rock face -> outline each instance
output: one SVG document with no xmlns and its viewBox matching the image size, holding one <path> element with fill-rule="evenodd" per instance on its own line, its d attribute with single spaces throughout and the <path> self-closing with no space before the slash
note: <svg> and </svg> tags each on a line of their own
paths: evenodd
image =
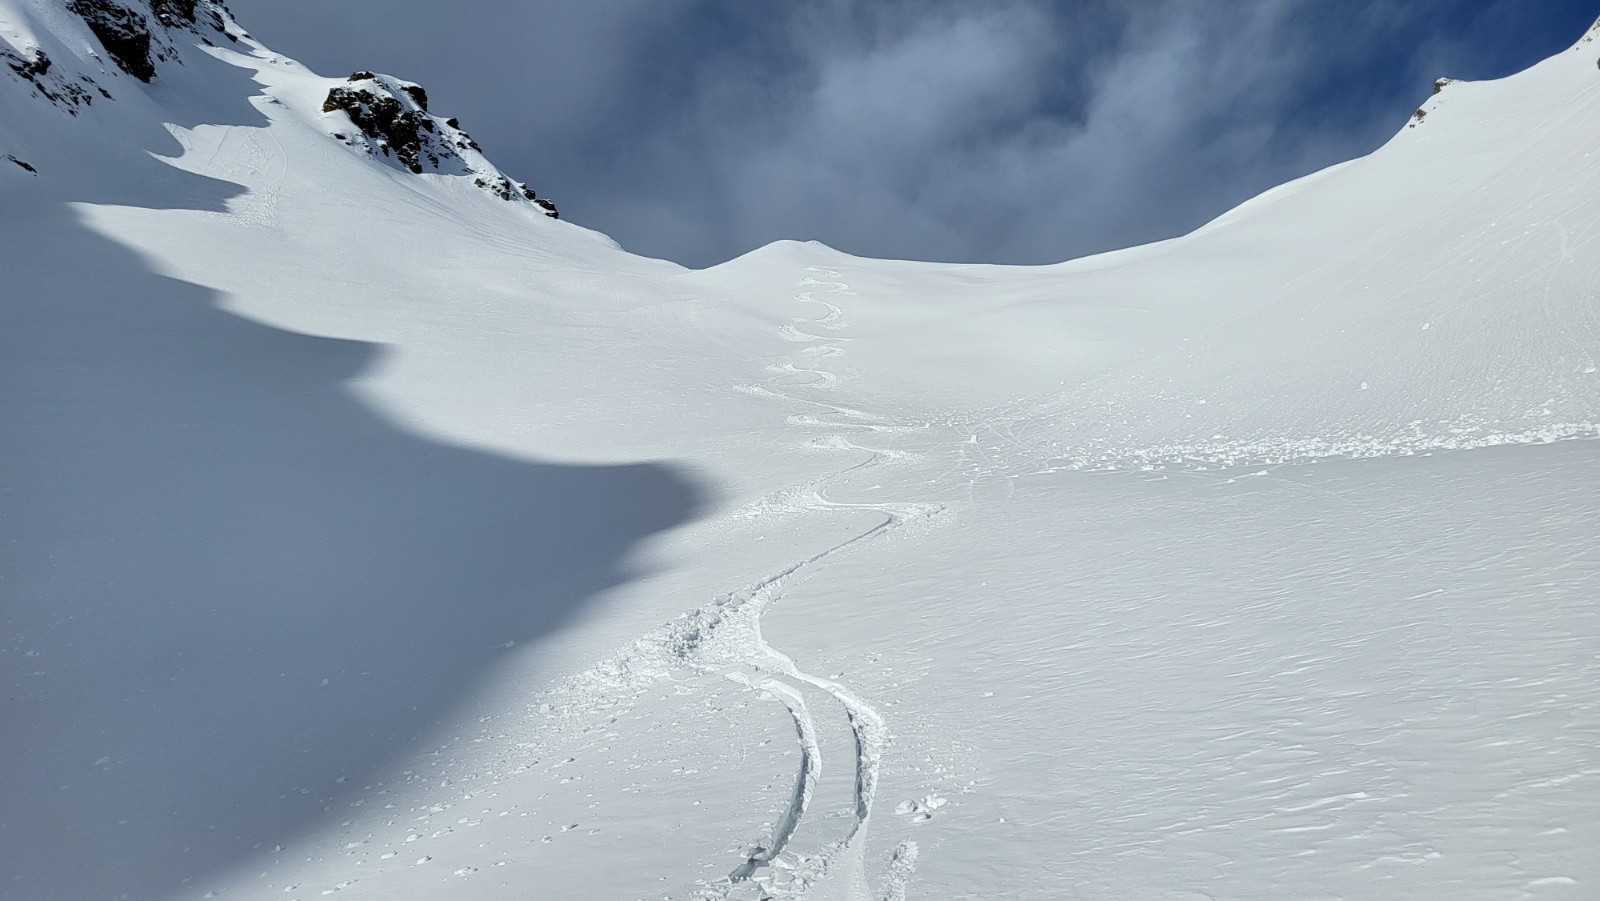
<svg viewBox="0 0 1600 901">
<path fill-rule="evenodd" d="M 142 15 L 112 0 L 73 0 L 69 8 L 83 19 L 120 68 L 141 81 L 150 82 L 155 76 L 155 62 L 166 57 L 159 49 L 152 58 L 153 38 L 148 21 Z"/>
<path fill-rule="evenodd" d="M 147 5 L 139 0 L 71 0 L 67 7 L 83 19 L 120 69 L 143 82 L 149 82 L 156 77 L 159 63 L 177 58 L 177 53 L 166 32 L 172 29 L 198 30 L 202 25 L 233 39 L 226 25 L 228 19 L 226 8 L 217 0 L 149 0 Z"/>
<path fill-rule="evenodd" d="M 377 151 L 386 156 L 392 156 L 413 173 L 419 174 L 426 170 L 443 171 L 450 168 L 456 151 L 468 147 L 466 136 L 458 134 L 454 142 L 426 111 L 426 94 L 419 86 L 390 79 L 381 79 L 369 73 L 359 72 L 351 77 L 350 84 L 333 87 L 324 103 L 323 113 L 343 111 Z"/>
<path fill-rule="evenodd" d="M 426 173 L 470 177 L 476 186 L 507 201 L 531 201 L 554 219 L 559 215 L 553 203 L 538 197 L 531 188 L 504 175 L 484 158 L 480 146 L 461 128 L 457 119 L 442 119 L 428 112 L 428 95 L 420 85 L 360 70 L 330 90 L 322 108 L 325 115 L 346 117 L 355 132 L 336 131 L 333 136 L 416 174 Z"/>
</svg>

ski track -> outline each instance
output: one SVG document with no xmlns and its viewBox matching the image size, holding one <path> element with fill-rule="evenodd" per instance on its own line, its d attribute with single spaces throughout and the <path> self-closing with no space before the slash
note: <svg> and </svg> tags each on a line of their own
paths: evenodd
<svg viewBox="0 0 1600 901">
<path fill-rule="evenodd" d="M 804 671 L 792 658 L 768 644 L 760 630 L 760 618 L 794 576 L 859 543 L 884 534 L 906 522 L 938 514 L 938 507 L 912 503 L 840 503 L 825 498 L 826 485 L 851 473 L 900 457 L 896 453 L 860 446 L 836 434 L 816 438 L 811 446 L 868 453 L 867 460 L 820 481 L 800 504 L 804 510 L 869 510 L 883 515 L 882 522 L 764 582 L 752 591 L 747 634 L 752 641 L 752 665 L 764 676 L 752 680 L 736 670 L 724 675 L 777 697 L 794 717 L 802 754 L 793 795 L 767 846 L 757 845 L 745 862 L 730 873 L 728 890 L 748 881 L 757 881 L 763 897 L 801 897 L 841 861 L 851 857 L 860 865 L 888 731 L 880 713 L 845 685 Z M 821 775 L 824 751 L 817 738 L 817 720 L 794 683 L 810 687 L 829 699 L 844 715 L 855 743 L 851 753 L 854 770 L 853 815 L 844 836 L 810 855 L 795 853 L 792 865 L 783 869 L 787 880 L 764 874 L 788 849 L 811 805 Z M 840 381 L 834 373 L 814 366 L 843 353 L 844 337 L 815 335 L 807 327 L 836 331 L 845 327 L 844 313 L 837 305 L 817 297 L 816 289 L 799 293 L 796 299 L 824 307 L 822 317 L 796 319 L 781 329 L 784 339 L 808 345 L 797 353 L 805 362 L 783 361 L 768 367 L 767 392 L 774 398 L 822 407 L 823 414 L 792 414 L 789 424 L 827 428 L 845 426 L 877 432 L 903 430 L 865 412 L 784 394 L 783 388 L 833 389 Z M 908 842 L 898 847 L 889 863 L 884 898 L 902 898 L 916 858 L 916 847 Z M 812 267 L 808 271 L 824 277 L 806 276 L 799 285 L 845 294 L 847 284 L 825 280 L 839 276 L 836 271 Z M 729 892 L 715 889 L 705 897 L 729 897 Z M 857 873 L 859 885 L 865 882 L 865 873 Z"/>
<path fill-rule="evenodd" d="M 839 355 L 848 337 L 814 334 L 807 329 L 838 331 L 846 322 L 841 308 L 815 296 L 819 287 L 838 294 L 849 290 L 833 270 L 812 268 L 818 277 L 803 277 L 796 299 L 824 307 L 822 317 L 796 319 L 782 328 L 785 339 L 807 345 L 796 354 L 804 361 L 788 360 L 769 366 L 766 384 L 737 386 L 746 394 L 819 408 L 817 412 L 789 415 L 789 424 L 830 430 L 809 440 L 808 447 L 866 454 L 866 458 L 824 477 L 768 496 L 751 516 L 782 512 L 876 512 L 882 520 L 844 541 L 679 617 L 635 642 L 628 650 L 577 678 L 571 687 L 590 697 L 604 685 L 664 679 L 684 670 L 721 676 L 782 703 L 794 722 L 801 759 L 789 801 L 766 839 L 751 844 L 744 859 L 722 880 L 701 886 L 700 899 L 801 899 L 826 878 L 840 877 L 858 898 L 903 901 L 917 856 L 915 843 L 901 842 L 884 863 L 884 883 L 877 892 L 868 891 L 864 850 L 889 730 L 881 714 L 852 688 L 804 670 L 793 658 L 768 644 L 761 631 L 761 616 L 799 576 L 839 554 L 910 523 L 930 520 L 944 512 L 943 506 L 910 502 L 848 503 L 827 498 L 827 486 L 857 472 L 909 458 L 904 452 L 864 447 L 831 430 L 851 428 L 872 434 L 924 430 L 929 423 L 899 424 L 860 410 L 785 393 L 799 390 L 826 392 L 839 382 L 835 373 L 808 367 Z M 851 817 L 840 835 L 827 836 L 828 818 L 817 824 L 807 819 L 821 781 L 825 757 L 846 759 L 854 770 Z M 848 750 L 824 747 L 819 725 L 826 716 L 839 716 L 848 726 L 854 745 Z M 794 839 L 804 824 L 810 833 L 804 849 L 796 848 Z"/>
</svg>

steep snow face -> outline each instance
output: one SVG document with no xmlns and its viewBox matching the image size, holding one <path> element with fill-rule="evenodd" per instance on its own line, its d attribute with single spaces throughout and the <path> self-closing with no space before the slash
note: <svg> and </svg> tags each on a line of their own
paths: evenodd
<svg viewBox="0 0 1600 901">
<path fill-rule="evenodd" d="M 865 899 L 1086 897 L 1586 899 L 1599 882 L 1600 649 L 1596 450 L 1597 394 L 1600 201 L 1594 41 L 1499 83 L 1449 83 L 1378 153 L 1277 189 L 1179 240 L 1042 268 L 877 262 L 788 242 L 699 273 L 625 253 L 605 237 L 551 217 L 431 111 L 421 88 L 383 75 L 325 79 L 257 44 L 206 3 L 116 4 L 151 29 L 150 79 L 126 67 L 66 0 L 0 0 L 0 513 L 1 897 Z"/>
</svg>

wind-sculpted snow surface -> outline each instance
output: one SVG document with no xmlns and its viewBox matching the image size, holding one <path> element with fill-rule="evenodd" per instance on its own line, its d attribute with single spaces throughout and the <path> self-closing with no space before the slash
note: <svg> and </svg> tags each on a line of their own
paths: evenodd
<svg viewBox="0 0 1600 901">
<path fill-rule="evenodd" d="M 1600 83 L 1593 40 L 1505 81 L 1444 83 L 1384 149 L 1261 196 L 1186 238 L 1053 266 L 1027 268 L 861 260 L 815 244 L 781 243 L 703 272 L 640 258 L 539 208 L 409 82 L 368 73 L 326 79 L 254 42 L 212 3 L 0 0 L 0 542 L 0 898 L 590 898 L 899 901 L 952 898 L 1591 899 L 1600 885 L 1600 654 L 1597 427 L 1600 422 Z M 119 9 L 151 30 L 150 73 L 108 57 Z M 116 9 L 97 27 L 73 8 Z"/>
</svg>

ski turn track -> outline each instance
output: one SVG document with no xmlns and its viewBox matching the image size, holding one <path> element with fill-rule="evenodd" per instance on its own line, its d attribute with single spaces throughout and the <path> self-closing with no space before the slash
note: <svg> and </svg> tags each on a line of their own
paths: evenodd
<svg viewBox="0 0 1600 901">
<path fill-rule="evenodd" d="M 793 359 L 772 365 L 765 385 L 743 387 L 747 392 L 816 409 L 787 417 L 789 424 L 830 430 L 809 442 L 811 447 L 866 454 L 866 458 L 834 473 L 776 495 L 764 509 L 775 512 L 876 512 L 882 520 L 844 541 L 678 618 L 636 641 L 627 651 L 580 677 L 580 681 L 616 684 L 666 679 L 684 671 L 721 676 L 782 703 L 794 723 L 801 759 L 789 801 L 768 835 L 753 844 L 724 880 L 701 885 L 699 899 L 795 899 L 822 896 L 860 901 L 902 901 L 918 854 L 914 842 L 901 842 L 879 869 L 885 874 L 876 890 L 869 883 L 864 848 L 889 731 L 881 714 L 850 687 L 803 670 L 792 658 L 767 643 L 761 631 L 761 617 L 801 575 L 845 552 L 913 522 L 926 522 L 945 512 L 943 506 L 917 503 L 846 503 L 828 499 L 827 486 L 857 472 L 902 460 L 900 452 L 864 447 L 831 430 L 853 428 L 870 434 L 926 428 L 891 423 L 871 414 L 787 392 L 831 390 L 839 380 L 833 373 L 812 367 L 843 352 L 844 336 L 814 334 L 807 329 L 840 330 L 846 321 L 839 307 L 815 295 L 849 291 L 832 270 L 812 268 L 795 299 L 824 307 L 822 317 L 796 319 L 782 328 L 785 339 L 804 346 Z M 854 769 L 847 816 L 842 830 L 831 815 L 819 814 L 825 760 L 831 769 L 836 758 Z M 840 718 L 849 729 L 828 737 L 829 717 Z"/>
</svg>

